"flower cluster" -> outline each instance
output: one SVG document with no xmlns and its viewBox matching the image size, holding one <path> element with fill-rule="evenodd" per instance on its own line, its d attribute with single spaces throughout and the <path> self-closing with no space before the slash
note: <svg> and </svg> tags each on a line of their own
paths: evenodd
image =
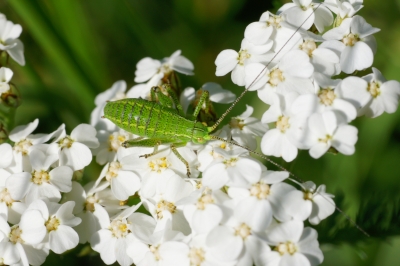
<svg viewBox="0 0 400 266">
<path fill-rule="evenodd" d="M 400 84 L 396 81 L 387 81 L 376 68 L 372 68 L 372 73 L 362 77 L 350 76 L 354 72 L 371 67 L 376 49 L 376 44 L 373 34 L 379 31 L 366 22 L 364 18 L 356 14 L 362 7 L 362 1 L 343 1 L 327 0 L 322 3 L 316 3 L 310 0 L 304 0 L 286 4 L 279 9 L 277 15 L 267 12 L 262 14 L 260 20 L 247 26 L 239 52 L 232 50 L 224 50 L 218 56 L 215 62 L 217 67 L 216 75 L 221 76 L 231 72 L 232 81 L 239 86 L 244 86 L 251 91 L 257 91 L 259 98 L 271 107 L 262 116 L 262 123 L 269 123 L 273 127 L 262 136 L 261 148 L 264 154 L 280 157 L 289 162 L 296 158 L 299 149 L 307 149 L 313 158 L 319 158 L 329 150 L 347 155 L 354 154 L 358 130 L 349 124 L 358 116 L 376 117 L 385 112 L 392 113 L 396 111 L 400 95 Z M 349 75 L 342 79 L 337 77 L 341 72 Z"/>
<path fill-rule="evenodd" d="M 131 134 L 103 117 L 107 102 L 127 98 L 139 98 L 157 101 L 172 113 L 184 113 L 190 122 L 211 126 L 218 120 L 212 103 L 230 104 L 236 99 L 235 95 L 213 82 L 206 83 L 200 88 L 180 88 L 176 72 L 192 76 L 194 65 L 178 51 L 161 60 L 144 58 L 137 65 L 134 82 L 143 82 L 127 90 L 126 81 L 117 81 L 110 88 L 96 97 L 90 124 L 80 124 L 68 135 L 63 124 L 50 134 L 33 134 L 39 123 L 37 119 L 28 124 L 15 127 L 8 136 L 9 141 L 0 145 L 0 265 L 41 265 L 51 251 L 59 254 L 85 243 L 98 253 L 106 264 L 199 266 L 203 265 L 319 265 L 323 260 L 316 230 L 303 224 L 317 225 L 335 211 L 335 203 L 323 184 L 317 187 L 312 181 L 302 182 L 291 179 L 287 171 L 271 171 L 248 152 L 257 147 L 256 137 L 262 137 L 261 148 L 265 154 L 279 156 L 290 162 L 297 156 L 297 149 L 309 149 L 311 156 L 318 158 L 331 147 L 344 154 L 353 154 L 358 130 L 347 123 L 364 114 L 371 117 L 396 110 L 400 93 L 400 84 L 395 81 L 386 81 L 378 70 L 362 78 L 351 76 L 341 80 L 332 78 L 342 72 L 349 74 L 371 66 L 375 48 L 371 34 L 377 31 L 355 14 L 362 6 L 360 1 L 340 1 L 326 0 L 322 5 L 305 0 L 284 5 L 276 15 L 266 12 L 259 21 L 247 26 L 240 51 L 224 50 L 216 58 L 217 75 L 224 75 L 232 71 L 233 82 L 250 90 L 257 90 L 259 97 L 271 106 L 261 120 L 251 116 L 255 108 L 248 105 L 244 113 L 232 119 L 218 131 L 211 132 L 215 138 L 205 144 L 164 142 L 154 147 L 142 146 L 125 148 L 126 141 L 137 142 L 149 136 Z M 0 16 L 0 48 L 21 64 L 22 43 L 17 40 L 22 29 Z M 80 182 L 85 168 L 93 161 L 103 167 L 97 179 L 84 185 Z M 9 68 L 0 68 L 0 93 L 6 92 L 13 73 Z M 156 127 L 161 130 L 165 117 L 158 117 Z M 320 36 L 312 32 L 322 32 L 333 23 L 333 28 Z M 210 92 L 204 103 L 200 104 L 204 90 Z M 199 116 L 194 118 L 191 113 L 199 105 Z M 160 94 L 154 95 L 153 86 L 160 88 Z"/>
</svg>

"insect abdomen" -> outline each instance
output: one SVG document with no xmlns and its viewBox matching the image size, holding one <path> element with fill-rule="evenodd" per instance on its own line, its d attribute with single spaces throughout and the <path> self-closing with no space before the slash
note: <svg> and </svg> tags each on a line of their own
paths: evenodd
<svg viewBox="0 0 400 266">
<path fill-rule="evenodd" d="M 191 137 L 191 130 L 194 126 L 194 122 L 178 115 L 176 111 L 172 109 L 164 107 L 155 102 L 148 101 L 141 99 L 124 99 L 107 103 L 104 109 L 104 116 L 121 128 L 136 135 L 149 138 L 172 139 L 178 139 L 184 141 L 190 141 Z"/>
</svg>

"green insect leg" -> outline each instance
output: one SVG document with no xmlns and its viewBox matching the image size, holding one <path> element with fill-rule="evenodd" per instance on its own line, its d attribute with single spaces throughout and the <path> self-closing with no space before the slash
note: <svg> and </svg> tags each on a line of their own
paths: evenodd
<svg viewBox="0 0 400 266">
<path fill-rule="evenodd" d="M 195 110 L 193 114 L 193 117 L 196 119 L 200 112 L 204 104 L 207 100 L 207 98 L 209 102 L 209 92 L 207 91 L 203 91 L 197 104 Z"/>
<path fill-rule="evenodd" d="M 162 92 L 160 87 L 158 86 L 153 86 L 150 92 L 152 102 L 153 101 L 157 101 L 161 104 L 159 105 L 165 106 L 171 108 L 173 108 L 173 101 L 167 96 L 163 93 Z"/>
<path fill-rule="evenodd" d="M 187 172 L 187 176 L 190 177 L 190 171 L 189 164 L 177 150 L 177 147 L 182 147 L 186 145 L 186 143 L 178 143 L 174 144 L 170 144 L 172 145 L 170 147 L 172 151 L 177 157 L 177 158 L 185 164 Z"/>
<path fill-rule="evenodd" d="M 121 145 L 126 148 L 135 147 L 154 147 L 153 153 L 141 155 L 140 157 L 144 157 L 147 158 L 154 155 L 158 153 L 158 146 L 162 144 L 163 142 L 162 140 L 158 139 L 134 139 L 126 141 Z"/>
<path fill-rule="evenodd" d="M 193 118 L 198 121 L 199 121 L 208 126 L 214 125 L 217 120 L 217 116 L 214 108 L 211 101 L 210 100 L 209 93 L 208 91 L 204 91 L 201 89 L 196 92 L 196 96 L 195 100 L 193 104 L 195 104 L 195 110 L 193 114 Z"/>
<path fill-rule="evenodd" d="M 181 105 L 179 100 L 175 92 L 175 91 L 172 90 L 170 85 L 168 84 L 164 84 L 163 87 L 167 92 L 168 94 L 171 98 L 174 104 L 176 109 L 180 115 L 184 117 L 185 115 L 183 111 L 182 105 Z"/>
</svg>

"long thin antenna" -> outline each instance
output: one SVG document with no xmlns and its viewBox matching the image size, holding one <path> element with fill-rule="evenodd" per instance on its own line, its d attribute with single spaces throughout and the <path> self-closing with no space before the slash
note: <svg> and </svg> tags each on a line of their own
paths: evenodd
<svg viewBox="0 0 400 266">
<path fill-rule="evenodd" d="M 271 59 L 251 83 L 239 96 L 227 110 L 222 115 L 212 127 L 210 127 L 210 132 L 214 131 L 227 115 L 249 90 L 253 85 L 260 77 L 262 74 L 268 67 L 276 57 L 280 54 L 283 49 L 295 35 L 301 28 L 308 19 L 314 14 L 316 10 L 320 7 L 321 3 L 320 2 L 313 11 L 302 23 L 288 39 L 282 46 L 274 55 Z"/>
<path fill-rule="evenodd" d="M 222 138 L 217 136 L 211 135 L 211 139 L 217 140 L 237 146 L 242 148 L 253 154 L 254 154 L 264 159 L 277 167 L 281 170 L 288 172 L 288 174 L 294 178 L 294 180 L 290 178 L 293 182 L 295 180 L 301 183 L 305 183 L 302 179 L 274 161 L 259 153 L 248 148 L 248 147 L 241 145 L 236 142 L 230 140 L 226 140 Z M 337 211 L 341 213 L 346 219 L 360 231 L 369 238 L 371 236 L 363 229 L 352 219 L 339 208 L 334 204 L 333 204 L 329 201 L 327 197 L 315 191 L 314 193 L 319 195 L 326 199 L 329 203 L 333 205 Z"/>
</svg>

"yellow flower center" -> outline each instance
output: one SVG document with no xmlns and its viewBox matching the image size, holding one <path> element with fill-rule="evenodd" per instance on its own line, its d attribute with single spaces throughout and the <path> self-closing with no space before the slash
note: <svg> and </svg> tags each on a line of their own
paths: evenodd
<svg viewBox="0 0 400 266">
<path fill-rule="evenodd" d="M 250 192 L 251 196 L 253 196 L 259 199 L 266 199 L 268 196 L 270 192 L 270 187 L 268 184 L 258 183 L 257 183 L 250 188 Z"/>
<path fill-rule="evenodd" d="M 267 21 L 266 22 L 267 26 L 272 26 L 277 29 L 281 27 L 280 23 L 283 21 L 282 17 L 280 16 L 271 15 Z"/>
<path fill-rule="evenodd" d="M 297 252 L 297 246 L 293 243 L 289 241 L 285 242 L 287 243 L 281 243 L 276 246 L 275 250 L 279 252 L 280 255 L 288 254 L 292 255 Z"/>
<path fill-rule="evenodd" d="M 42 185 L 44 183 L 49 183 L 50 177 L 49 173 L 46 171 L 42 170 L 40 171 L 35 171 L 32 173 L 32 177 L 31 180 L 34 184 L 38 185 Z"/>
<path fill-rule="evenodd" d="M 95 211 L 95 207 L 94 204 L 99 202 L 99 201 L 93 194 L 92 196 L 88 196 L 86 199 L 85 203 L 84 204 L 84 210 L 87 211 L 93 212 Z"/>
<path fill-rule="evenodd" d="M 359 36 L 352 33 L 349 34 L 342 39 L 342 42 L 347 46 L 354 46 L 356 42 L 360 41 L 360 40 Z"/>
<path fill-rule="evenodd" d="M 236 158 L 229 158 L 231 159 L 227 159 L 222 162 L 227 166 L 225 167 L 232 167 L 236 165 L 236 162 L 240 159 Z"/>
<path fill-rule="evenodd" d="M 73 140 L 68 136 L 64 137 L 66 138 L 61 139 L 58 143 L 61 148 L 62 149 L 66 148 L 70 148 L 72 145 L 74 141 L 75 140 Z"/>
<path fill-rule="evenodd" d="M 32 146 L 32 142 L 30 140 L 24 139 L 26 140 L 22 140 L 16 143 L 15 144 L 13 148 L 16 152 L 22 153 L 23 155 L 27 155 L 28 153 L 29 148 Z"/>
<path fill-rule="evenodd" d="M 305 200 L 309 200 L 312 201 L 313 199 L 313 193 L 310 191 L 305 191 L 303 192 L 304 194 L 304 198 Z"/>
<path fill-rule="evenodd" d="M 20 226 L 16 225 L 11 228 L 11 231 L 9 235 L 9 241 L 15 244 L 18 243 L 24 243 L 24 241 L 21 237 L 22 231 L 19 227 Z"/>
<path fill-rule="evenodd" d="M 237 60 L 238 60 L 238 64 L 239 64 L 243 66 L 246 60 L 251 57 L 251 54 L 248 53 L 247 50 L 240 50 L 238 54 L 239 54 Z"/>
<path fill-rule="evenodd" d="M 232 118 L 229 123 L 229 126 L 232 128 L 237 128 L 241 130 L 243 130 L 244 125 L 244 121 L 241 119 L 236 118 Z"/>
<path fill-rule="evenodd" d="M 280 116 L 277 121 L 276 124 L 276 128 L 279 130 L 283 133 L 285 133 L 287 129 L 291 128 L 290 127 L 290 122 L 289 124 L 290 117 L 282 116 Z"/>
<path fill-rule="evenodd" d="M 204 210 L 207 204 L 211 204 L 214 203 L 214 200 L 211 194 L 206 194 L 199 198 L 199 199 L 197 203 L 197 208 L 201 210 Z"/>
<path fill-rule="evenodd" d="M 273 70 L 269 73 L 269 78 L 270 76 L 268 83 L 270 83 L 270 85 L 274 87 L 278 85 L 279 83 L 284 81 L 285 79 L 283 75 L 283 72 L 278 68 Z"/>
<path fill-rule="evenodd" d="M 60 225 L 60 220 L 55 217 L 51 217 L 45 224 L 47 231 L 49 232 L 57 230 L 59 225 Z"/>
<path fill-rule="evenodd" d="M 166 157 L 162 157 L 162 158 L 151 160 L 148 164 L 148 165 L 151 169 L 151 171 L 156 171 L 154 172 L 160 173 L 164 170 L 169 168 L 171 165 L 169 161 L 168 161 Z"/>
<path fill-rule="evenodd" d="M 324 137 L 326 138 L 319 138 L 318 141 L 324 143 L 328 144 L 332 139 L 332 136 L 328 134 Z"/>
<path fill-rule="evenodd" d="M 327 89 L 323 89 L 318 93 L 318 97 L 319 97 L 321 103 L 327 106 L 331 106 L 333 103 L 336 97 L 336 96 L 333 89 L 329 89 L 329 88 Z"/>
<path fill-rule="evenodd" d="M 317 46 L 315 42 L 316 41 L 310 40 L 306 40 L 300 45 L 300 49 L 306 53 L 310 57 L 312 57 L 312 54 L 315 49 L 316 51 Z"/>
<path fill-rule="evenodd" d="M 119 134 L 116 132 L 114 132 L 114 133 L 110 135 L 108 141 L 108 145 L 109 151 L 113 151 L 116 152 L 121 145 L 122 143 L 126 141 L 126 137 L 123 135 Z"/>
<path fill-rule="evenodd" d="M 111 179 L 117 177 L 118 175 L 119 169 L 122 167 L 120 163 L 118 162 L 111 162 L 109 165 L 108 172 L 107 170 L 106 177 L 107 181 L 111 182 Z"/>
<path fill-rule="evenodd" d="M 246 239 L 250 234 L 251 236 L 251 228 L 247 225 L 244 223 L 243 223 L 235 229 L 235 235 L 242 237 L 244 239 Z"/>
<path fill-rule="evenodd" d="M 7 189 L 8 188 L 3 188 L 5 189 L 0 190 L 0 202 L 4 202 L 8 207 L 11 207 L 14 201 Z"/>
<path fill-rule="evenodd" d="M 116 219 L 111 222 L 109 229 L 112 233 L 113 237 L 119 238 L 126 237 L 130 231 L 128 225 L 128 224 L 124 218 L 124 220 Z"/>
<path fill-rule="evenodd" d="M 380 84 L 375 82 L 370 82 L 369 84 L 368 82 L 368 87 L 367 89 L 372 96 L 372 97 L 376 98 L 377 97 L 381 94 Z"/>
<path fill-rule="evenodd" d="M 157 261 L 159 261 L 161 257 L 160 256 L 158 248 L 158 246 L 152 245 L 150 245 L 149 248 L 152 253 L 153 253 L 156 260 Z"/>
<path fill-rule="evenodd" d="M 193 266 L 199 266 L 204 262 L 205 258 L 205 253 L 203 249 L 201 248 L 193 248 L 189 250 L 190 265 Z"/>
<path fill-rule="evenodd" d="M 166 201 L 167 200 L 161 200 L 157 203 L 156 208 L 156 212 L 158 220 L 163 218 L 163 213 L 161 213 L 165 210 L 169 211 L 171 213 L 175 213 L 176 209 L 176 207 L 174 204 L 174 203 Z"/>
</svg>

